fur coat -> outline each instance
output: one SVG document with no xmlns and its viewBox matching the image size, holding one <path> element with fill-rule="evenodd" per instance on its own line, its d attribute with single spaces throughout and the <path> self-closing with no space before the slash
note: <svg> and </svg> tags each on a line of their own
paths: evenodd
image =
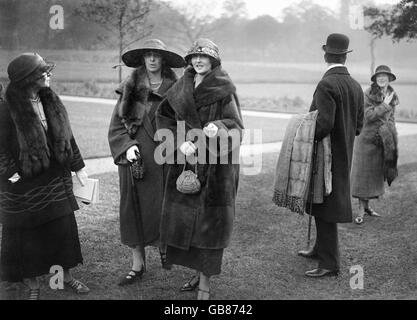
<svg viewBox="0 0 417 320">
<path fill-rule="evenodd" d="M 176 76 L 170 68 L 163 71 L 163 82 L 157 92 L 152 92 L 149 88 L 149 81 L 144 67 L 139 67 L 126 79 L 116 91 L 119 95 L 118 101 L 114 109 L 109 128 L 108 135 L 109 146 L 115 163 L 118 167 L 120 194 L 120 207 L 119 205 L 121 239 L 122 243 L 132 247 L 138 245 L 142 246 L 155 243 L 159 238 L 159 230 L 164 183 L 164 166 L 155 162 L 154 151 L 158 144 L 154 139 L 155 131 L 155 112 L 159 104 L 165 96 L 167 91 L 176 82 Z M 126 159 L 126 151 L 133 145 L 138 146 L 144 165 L 144 178 L 136 182 L 137 195 L 132 185 L 129 163 Z M 139 210 L 135 206 L 135 197 L 139 200 Z"/>
<path fill-rule="evenodd" d="M 226 72 L 219 66 L 211 71 L 195 89 L 194 86 L 195 71 L 191 67 L 185 70 L 184 75 L 169 91 L 166 98 L 159 107 L 157 113 L 157 129 L 168 129 L 174 136 L 174 145 L 175 161 L 169 164 L 163 205 L 161 227 L 161 241 L 171 246 L 186 250 L 192 247 L 203 249 L 221 249 L 228 246 L 232 234 L 239 175 L 239 149 L 242 135 L 243 125 L 240 107 L 236 94 L 235 87 Z M 184 168 L 184 162 L 180 160 L 181 156 L 179 149 L 187 134 L 195 129 L 201 133 L 201 129 L 210 122 L 214 123 L 220 130 L 215 138 L 207 138 L 203 135 L 201 139 L 206 142 L 205 147 L 214 141 L 215 149 L 220 153 L 208 163 L 210 148 L 198 149 L 201 154 L 206 154 L 206 162 L 197 164 L 196 172 L 201 183 L 201 191 L 197 194 L 182 194 L 176 188 L 176 181 Z M 221 148 L 218 143 L 221 139 L 221 131 L 225 135 L 233 131 L 239 133 L 237 146 L 233 143 L 225 143 L 226 147 Z M 194 165 L 186 164 L 185 169 L 195 170 Z M 179 129 L 184 124 L 185 132 L 177 134 Z M 220 158 L 226 155 L 226 162 L 220 162 Z M 166 150 L 170 147 L 168 142 Z"/>
<path fill-rule="evenodd" d="M 17 89 L 9 86 L 6 92 L 6 101 L 0 102 L 0 195 L 1 219 L 2 223 L 10 225 L 33 227 L 47 222 L 59 216 L 67 215 L 78 209 L 72 190 L 71 170 L 75 172 L 84 167 L 84 163 L 72 133 L 66 110 L 58 96 L 49 88 L 42 89 L 39 93 L 44 110 L 48 125 L 48 130 L 44 129 L 38 116 L 35 112 L 29 99 Z M 18 182 L 12 183 L 8 180 L 16 172 L 22 177 Z"/>
</svg>

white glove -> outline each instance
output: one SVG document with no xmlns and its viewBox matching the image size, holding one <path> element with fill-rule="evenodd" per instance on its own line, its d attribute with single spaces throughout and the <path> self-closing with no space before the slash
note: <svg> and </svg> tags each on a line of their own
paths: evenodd
<svg viewBox="0 0 417 320">
<path fill-rule="evenodd" d="M 81 186 L 85 186 L 85 185 L 87 182 L 88 176 L 87 172 L 83 169 L 82 169 L 78 171 L 77 170 L 76 175 L 79 182 L 80 182 Z"/>
<path fill-rule="evenodd" d="M 21 176 L 20 178 L 20 175 L 16 172 L 13 176 L 8 179 L 11 183 L 15 183 L 20 180 Z"/>
<path fill-rule="evenodd" d="M 209 123 L 206 127 L 203 128 L 203 131 L 207 137 L 212 138 L 216 136 L 218 131 L 218 127 L 213 123 Z"/>
<path fill-rule="evenodd" d="M 187 156 L 188 156 L 194 153 L 197 149 L 195 145 L 190 141 L 185 141 L 180 147 L 180 151 Z"/>
<path fill-rule="evenodd" d="M 384 104 L 385 102 L 388 106 L 389 105 L 393 98 L 394 94 L 394 92 L 392 92 L 392 93 L 386 96 L 384 100 Z"/>
<path fill-rule="evenodd" d="M 139 150 L 137 146 L 135 145 L 131 147 L 126 151 L 126 157 L 129 162 L 134 162 L 132 161 L 137 160 L 136 153 L 136 152 L 139 153 Z"/>
</svg>

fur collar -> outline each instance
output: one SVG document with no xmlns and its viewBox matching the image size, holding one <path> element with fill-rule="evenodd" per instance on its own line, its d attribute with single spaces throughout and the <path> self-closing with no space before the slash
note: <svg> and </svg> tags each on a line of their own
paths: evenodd
<svg viewBox="0 0 417 320">
<path fill-rule="evenodd" d="M 198 86 L 194 90 L 194 78 L 196 73 L 192 66 L 186 69 L 183 77 L 179 79 L 177 83 L 168 91 L 167 96 L 168 101 L 173 108 L 188 125 L 193 128 L 201 128 L 201 125 L 197 110 L 203 106 L 211 104 L 221 100 L 235 93 L 236 89 L 227 73 L 223 70 L 221 66 L 218 66 L 209 73 Z"/>
<path fill-rule="evenodd" d="M 367 89 L 365 93 L 369 99 L 373 104 L 378 104 L 382 103 L 384 99 L 384 95 L 381 88 L 375 83 L 372 83 L 371 87 Z M 394 94 L 393 98 L 390 103 L 390 106 L 394 107 L 399 104 L 399 100 L 398 96 L 394 90 L 390 85 L 388 85 L 387 92 L 388 95 L 394 92 Z"/>
<path fill-rule="evenodd" d="M 50 142 L 50 148 L 48 145 L 48 138 L 39 118 L 34 109 L 32 103 L 29 98 L 25 97 L 24 92 L 10 83 L 6 91 L 7 106 L 16 128 L 17 138 L 19 144 L 20 152 L 19 159 L 23 176 L 31 177 L 39 174 L 43 171 L 49 168 L 51 153 L 58 162 L 63 165 L 72 157 L 72 150 L 71 145 L 72 133 L 68 117 L 66 110 L 59 97 L 49 88 L 44 88 L 39 91 L 40 98 L 48 124 L 48 133 L 51 137 Z"/>
<path fill-rule="evenodd" d="M 129 77 L 122 83 L 116 91 L 120 95 L 117 107 L 117 114 L 121 121 L 126 127 L 130 135 L 133 136 L 136 132 L 137 128 L 141 125 L 145 116 L 147 108 L 146 107 L 149 101 L 162 100 L 169 88 L 176 82 L 177 78 L 176 74 L 170 68 L 166 68 L 163 72 L 163 81 L 157 92 L 153 92 L 150 88 L 149 81 L 145 67 L 141 66 L 133 71 Z"/>
</svg>

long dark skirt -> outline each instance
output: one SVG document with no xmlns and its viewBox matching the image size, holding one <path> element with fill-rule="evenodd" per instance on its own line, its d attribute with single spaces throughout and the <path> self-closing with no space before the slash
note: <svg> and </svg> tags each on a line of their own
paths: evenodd
<svg viewBox="0 0 417 320">
<path fill-rule="evenodd" d="M 66 269 L 72 268 L 83 262 L 78 234 L 78 230 L 75 218 L 74 213 L 58 218 L 35 228 L 18 228 L 3 226 L 2 233 L 0 271 L 2 281 L 16 282 L 20 282 L 24 279 L 40 276 L 49 273 L 51 266 L 58 265 Z"/>
<path fill-rule="evenodd" d="M 223 253 L 224 249 L 202 249 L 191 247 L 187 250 L 179 249 L 171 246 L 167 246 L 167 264 L 179 265 L 187 267 L 203 273 L 206 277 L 207 276 L 217 275 L 221 273 L 221 268 Z"/>
</svg>

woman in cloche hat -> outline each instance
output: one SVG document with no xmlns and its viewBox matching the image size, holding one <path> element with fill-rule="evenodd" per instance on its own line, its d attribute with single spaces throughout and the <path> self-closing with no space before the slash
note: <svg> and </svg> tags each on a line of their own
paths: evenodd
<svg viewBox="0 0 417 320">
<path fill-rule="evenodd" d="M 77 293 L 86 293 L 90 290 L 86 285 L 72 277 L 69 270 L 83 261 L 74 211 L 79 209 L 72 190 L 71 171 L 75 172 L 82 185 L 87 177 L 84 168 L 84 163 L 72 133 L 68 116 L 65 108 L 60 99 L 49 86 L 53 64 L 46 63 L 42 57 L 35 53 L 23 53 L 9 63 L 7 71 L 10 81 L 7 87 L 4 101 L 0 103 L 0 218 L 3 225 L 1 247 L 1 280 L 11 282 L 18 282 L 25 280 L 30 288 L 29 299 L 34 300 L 39 299 L 40 291 L 37 276 L 49 274 L 51 266 L 58 265 L 64 269 L 64 285 L 70 287 Z"/>
<path fill-rule="evenodd" d="M 365 92 L 364 117 L 364 126 L 360 134 L 355 141 L 351 176 L 352 182 L 352 196 L 359 199 L 359 214 L 355 219 L 355 224 L 362 224 L 364 220 L 364 215 L 379 217 L 380 215 L 369 206 L 369 200 L 378 198 L 384 194 L 384 180 L 390 185 L 397 175 L 398 141 L 394 115 L 396 107 L 399 105 L 399 100 L 397 95 L 390 83 L 396 80 L 396 77 L 388 66 L 381 65 L 376 68 L 375 72 L 371 78 L 372 84 Z"/>
<path fill-rule="evenodd" d="M 132 249 L 132 269 L 124 275 L 119 282 L 120 286 L 129 285 L 140 279 L 145 271 L 145 246 L 152 245 L 159 246 L 160 250 L 162 266 L 166 268 L 171 268 L 166 263 L 165 249 L 159 245 L 159 231 L 164 182 L 164 170 L 163 166 L 155 162 L 154 153 L 157 144 L 154 140 L 155 130 L 155 112 L 158 105 L 165 95 L 167 91 L 176 81 L 177 77 L 171 68 L 183 68 L 185 63 L 182 57 L 174 52 L 167 49 L 165 44 L 157 39 L 150 39 L 145 41 L 141 47 L 128 51 L 122 55 L 122 59 L 126 66 L 134 68 L 131 74 L 119 87 L 116 91 L 119 97 L 112 116 L 108 134 L 108 139 L 114 162 L 118 167 L 120 187 L 120 222 L 121 242 Z M 138 163 L 137 159 L 143 163 L 142 169 L 143 177 L 135 176 L 134 181 L 136 187 L 133 186 L 130 168 L 132 164 Z"/>
<path fill-rule="evenodd" d="M 168 169 L 161 223 L 161 241 L 167 244 L 167 263 L 185 266 L 197 271 L 197 275 L 182 287 L 180 291 L 192 291 L 198 287 L 198 299 L 207 300 L 210 295 L 210 276 L 220 274 L 224 248 L 228 246 L 232 232 L 239 173 L 239 162 L 231 160 L 238 159 L 243 123 L 235 87 L 227 73 L 222 68 L 218 48 L 213 42 L 207 39 L 199 39 L 193 45 L 185 57 L 188 66 L 183 76 L 167 93 L 167 97 L 157 109 L 157 129 L 167 129 L 174 133 L 181 129 L 180 124 L 185 124 L 185 129 L 189 136 L 184 143 L 180 136 L 174 145 L 178 145 L 177 160 L 167 164 Z M 197 174 L 199 188 L 193 190 L 194 194 L 185 193 L 181 180 L 177 180 L 187 168 Z M 206 161 L 195 164 L 184 164 L 184 155 L 190 162 L 193 155 L 198 155 L 198 161 L 204 152 Z M 228 144 L 232 132 L 237 133 L 237 140 L 234 136 Z M 200 135 L 197 141 L 191 136 L 196 133 Z"/>
</svg>

